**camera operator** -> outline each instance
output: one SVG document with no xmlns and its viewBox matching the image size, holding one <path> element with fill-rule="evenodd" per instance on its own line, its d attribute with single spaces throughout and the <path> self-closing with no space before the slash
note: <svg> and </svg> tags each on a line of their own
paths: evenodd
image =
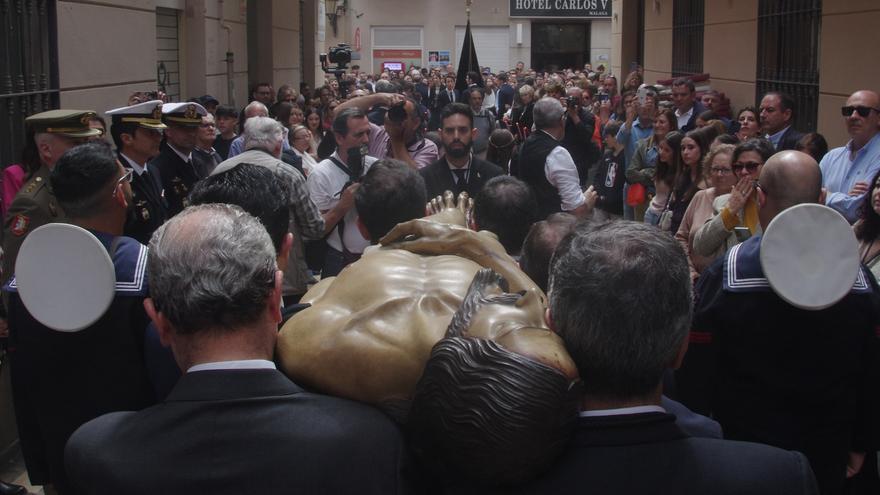
<svg viewBox="0 0 880 495">
<path fill-rule="evenodd" d="M 405 162 L 414 169 L 420 169 L 436 161 L 439 157 L 436 144 L 423 138 L 424 124 L 417 101 L 399 94 L 376 93 L 377 94 L 354 98 L 340 104 L 336 109 L 336 115 L 348 108 L 357 108 L 366 113 L 375 106 L 387 107 L 388 111 L 382 126 L 370 123 L 369 142 L 369 155 L 378 159 L 391 158 Z"/>
<path fill-rule="evenodd" d="M 581 187 L 587 182 L 589 170 L 601 157 L 602 150 L 594 140 L 596 129 L 596 120 L 592 113 L 587 109 L 585 104 L 583 90 L 577 87 L 569 87 L 566 92 L 566 96 L 562 101 L 566 108 L 565 119 L 565 136 L 560 144 L 568 151 L 577 167 Z"/>
</svg>

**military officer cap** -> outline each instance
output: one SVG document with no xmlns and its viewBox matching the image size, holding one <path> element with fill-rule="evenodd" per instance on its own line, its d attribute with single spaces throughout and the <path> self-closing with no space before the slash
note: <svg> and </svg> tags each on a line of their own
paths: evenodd
<svg viewBox="0 0 880 495">
<path fill-rule="evenodd" d="M 162 106 L 163 121 L 168 125 L 172 125 L 188 127 L 197 127 L 201 125 L 203 116 L 207 115 L 206 109 L 198 103 L 192 102 L 181 102 L 177 103 L 167 103 Z"/>
<path fill-rule="evenodd" d="M 106 114 L 112 117 L 113 124 L 124 123 L 134 123 L 144 128 L 158 130 L 168 127 L 162 122 L 162 111 L 163 105 L 161 100 L 150 101 L 107 111 Z"/>
<path fill-rule="evenodd" d="M 26 125 L 36 133 L 46 133 L 75 138 L 87 138 L 102 135 L 102 130 L 90 128 L 89 121 L 97 116 L 96 112 L 89 110 L 69 110 L 59 109 L 38 113 L 30 116 L 25 119 Z"/>
</svg>

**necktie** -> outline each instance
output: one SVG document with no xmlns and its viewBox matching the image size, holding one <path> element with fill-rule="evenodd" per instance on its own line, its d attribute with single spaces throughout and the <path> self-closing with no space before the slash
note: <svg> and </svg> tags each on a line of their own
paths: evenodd
<svg viewBox="0 0 880 495">
<path fill-rule="evenodd" d="M 452 102 L 454 102 L 454 94 L 453 92 L 448 90 L 447 92 L 448 92 L 449 101 Z"/>
<path fill-rule="evenodd" d="M 452 169 L 452 171 L 456 177 L 456 184 L 459 185 L 464 184 L 466 180 L 466 176 L 468 169 Z"/>
</svg>

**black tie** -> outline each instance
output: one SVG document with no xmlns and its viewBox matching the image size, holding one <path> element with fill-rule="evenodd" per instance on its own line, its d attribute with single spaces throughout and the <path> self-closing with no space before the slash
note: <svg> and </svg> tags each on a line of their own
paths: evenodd
<svg viewBox="0 0 880 495">
<path fill-rule="evenodd" d="M 464 184 L 466 180 L 466 176 L 468 169 L 452 169 L 452 172 L 455 174 L 456 178 L 456 184 L 459 185 Z"/>
<path fill-rule="evenodd" d="M 454 93 L 452 91 L 448 91 L 449 100 L 450 102 L 454 102 Z"/>
</svg>

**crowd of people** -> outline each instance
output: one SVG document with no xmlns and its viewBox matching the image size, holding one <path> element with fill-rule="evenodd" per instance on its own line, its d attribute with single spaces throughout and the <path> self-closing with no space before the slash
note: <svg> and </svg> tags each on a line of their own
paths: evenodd
<svg viewBox="0 0 880 495">
<path fill-rule="evenodd" d="M 724 95 L 686 78 L 651 85 L 637 69 L 620 82 L 600 66 L 541 73 L 518 63 L 512 71 L 469 71 L 461 88 L 451 67 L 368 74 L 357 67 L 316 87 L 255 83 L 245 108 L 233 108 L 208 95 L 174 103 L 141 92 L 103 112 L 57 109 L 26 118 L 29 140 L 20 162 L 3 169 L 3 280 L 11 379 L 22 449 L 31 481 L 63 493 L 222 493 L 302 491 L 320 493 L 552 493 L 593 489 L 603 493 L 877 493 L 880 440 L 880 242 L 880 96 L 872 90 L 855 90 L 840 111 L 850 140 L 831 150 L 822 135 L 795 130 L 796 102 L 783 92 L 770 92 L 734 111 Z M 78 225 L 99 238 L 115 264 L 117 287 L 110 309 L 83 332 L 61 333 L 46 327 L 19 295 L 15 269 L 24 240 L 37 228 L 56 221 Z M 762 234 L 776 217 L 801 204 L 825 204 L 852 225 L 862 267 L 850 292 L 827 307 L 804 309 L 775 293 L 761 266 Z M 16 486 L 0 484 L 0 493 L 23 493 Z M 467 262 L 427 258 L 452 254 Z"/>
</svg>

